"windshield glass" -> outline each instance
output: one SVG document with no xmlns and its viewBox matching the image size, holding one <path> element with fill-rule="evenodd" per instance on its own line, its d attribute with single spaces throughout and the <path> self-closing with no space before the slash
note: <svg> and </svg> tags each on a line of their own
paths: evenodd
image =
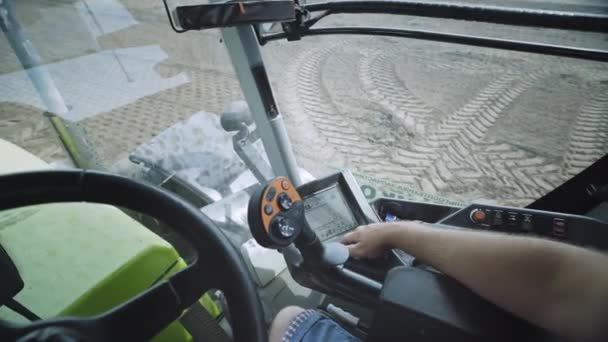
<svg viewBox="0 0 608 342">
<path fill-rule="evenodd" d="M 342 168 L 352 168 L 367 198 L 395 197 L 456 204 L 482 200 L 524 206 L 569 179 L 608 151 L 608 67 L 602 63 L 406 39 L 354 36 L 307 37 L 298 42 L 276 41 L 262 47 L 263 58 L 302 173 L 320 177 Z M 219 29 L 177 34 L 171 30 L 161 1 L 127 0 L 68 0 L 62 1 L 2 0 L 0 47 L 0 138 L 17 145 L 57 167 L 76 166 L 107 170 L 162 185 L 203 206 L 260 182 L 260 178 L 273 176 L 255 126 L 251 121 L 228 132 L 219 119 L 224 112 L 247 112 L 247 106 Z M 602 34 L 513 28 L 506 26 L 407 17 L 372 15 L 342 15 L 325 18 L 319 26 L 354 25 L 417 28 L 533 40 L 605 49 L 608 43 Z M 235 148 L 236 135 L 247 140 L 245 151 Z"/>
<path fill-rule="evenodd" d="M 237 131 L 228 132 L 221 126 L 220 115 L 225 112 L 248 112 L 218 30 L 192 35 L 177 35 L 170 30 L 161 2 L 104 0 L 72 1 L 9 1 L 2 1 L 3 33 L 0 37 L 0 110 L 1 114 L 0 138 L 16 144 L 50 163 L 61 166 L 78 166 L 112 171 L 159 184 L 171 182 L 193 187 L 190 191 L 202 196 L 209 202 L 258 182 L 233 148 L 233 137 Z M 266 162 L 263 149 L 258 141 L 251 141 L 261 161 Z M 250 124 L 246 130 L 255 132 L 255 125 Z"/>
<path fill-rule="evenodd" d="M 574 59 L 410 39 L 367 36 L 307 36 L 296 44 L 284 41 L 269 42 L 264 51 L 299 163 L 316 176 L 346 166 L 354 171 L 368 199 L 383 196 L 455 204 L 479 201 L 516 206 L 526 206 L 580 172 L 608 152 L 608 64 Z M 353 14 L 329 16 L 314 27 L 374 26 L 403 28 L 521 40 L 605 50 L 608 46 L 605 34 L 530 28 L 403 16 Z M 563 1 L 552 3 L 529 1 L 532 6 L 549 8 L 573 2 Z M 608 8 L 604 2 L 586 1 L 576 5 L 590 5 L 606 13 Z M 521 5 L 522 2 L 483 2 L 492 5 Z"/>
</svg>

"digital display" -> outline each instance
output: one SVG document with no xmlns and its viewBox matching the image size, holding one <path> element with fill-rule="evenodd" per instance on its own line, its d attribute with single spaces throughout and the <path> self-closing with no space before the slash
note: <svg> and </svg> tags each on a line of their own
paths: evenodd
<svg viewBox="0 0 608 342">
<path fill-rule="evenodd" d="M 354 216 L 343 195 L 337 186 L 332 187 L 315 193 L 304 199 L 305 209 L 305 216 L 311 229 L 316 232 L 320 240 L 326 240 L 351 230 L 359 225 Z"/>
</svg>

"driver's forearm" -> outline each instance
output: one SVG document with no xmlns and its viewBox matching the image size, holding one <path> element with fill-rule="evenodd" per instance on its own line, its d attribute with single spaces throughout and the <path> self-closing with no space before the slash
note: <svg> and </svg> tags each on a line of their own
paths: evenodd
<svg viewBox="0 0 608 342">
<path fill-rule="evenodd" d="M 566 337 L 581 340 L 596 340 L 608 337 L 608 257 L 600 253 L 549 240 L 478 231 L 437 228 L 429 225 L 406 223 L 396 223 L 388 228 L 388 240 L 391 247 L 401 249 L 454 278 L 484 298 L 526 320 Z"/>
</svg>

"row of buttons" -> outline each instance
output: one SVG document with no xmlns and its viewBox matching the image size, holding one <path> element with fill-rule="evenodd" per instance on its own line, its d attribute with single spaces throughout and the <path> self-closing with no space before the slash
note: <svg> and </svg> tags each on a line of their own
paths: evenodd
<svg viewBox="0 0 608 342">
<path fill-rule="evenodd" d="M 519 214 L 521 213 L 500 210 L 482 209 L 477 208 L 471 211 L 470 218 L 473 223 L 489 227 L 501 228 L 506 227 L 513 229 L 519 229 L 525 231 L 533 231 L 533 216 L 530 214 Z"/>
<path fill-rule="evenodd" d="M 281 193 L 278 198 L 279 207 L 285 210 L 289 210 L 291 207 L 292 201 L 290 197 L 285 193 Z M 266 201 L 272 202 L 276 194 L 276 188 L 271 186 L 266 195 Z M 272 205 L 266 204 L 264 207 L 264 213 L 269 216 L 272 215 L 273 211 Z M 283 180 L 281 184 L 282 190 L 289 190 L 289 181 Z"/>
<path fill-rule="evenodd" d="M 516 231 L 531 232 L 534 230 L 534 215 L 527 213 L 520 213 L 512 211 L 506 211 L 495 209 L 486 209 L 476 208 L 471 211 L 470 216 L 470 220 L 474 223 L 481 226 L 490 228 L 514 230 Z M 561 218 L 553 218 L 552 220 L 551 235 L 557 238 L 567 238 L 567 228 L 565 219 Z"/>
</svg>

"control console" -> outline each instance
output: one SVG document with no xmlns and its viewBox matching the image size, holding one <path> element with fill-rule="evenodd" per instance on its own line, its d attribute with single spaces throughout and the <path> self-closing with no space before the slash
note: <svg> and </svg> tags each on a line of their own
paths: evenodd
<svg viewBox="0 0 608 342">
<path fill-rule="evenodd" d="M 521 336 L 531 336 L 534 329 L 524 322 L 497 308 L 450 278 L 438 272 L 404 261 L 404 256 L 395 251 L 378 260 L 357 260 L 350 258 L 346 246 L 333 241 L 357 226 L 380 221 L 376 213 L 365 199 L 352 175 L 347 170 L 296 188 L 285 178 L 279 177 L 253 193 L 249 200 L 248 215 L 249 227 L 259 245 L 281 251 L 291 275 L 300 285 L 343 300 L 375 309 L 371 325 L 367 325 L 365 334 L 372 340 L 399 340 L 408 338 L 434 340 L 455 336 L 460 340 L 521 340 Z M 498 209 L 487 206 L 474 206 L 463 208 L 440 206 L 402 201 L 380 201 L 373 204 L 381 216 L 393 219 L 417 219 L 463 227 L 492 227 Z M 509 222 L 505 220 L 504 227 L 513 227 Z M 521 228 L 526 221 L 522 212 Z M 532 215 L 532 224 L 540 222 Z"/>
<path fill-rule="evenodd" d="M 472 204 L 438 221 L 440 224 L 465 228 L 523 234 L 531 234 L 559 240 L 570 243 L 604 249 L 608 249 L 608 224 L 590 217 L 520 208 L 505 207 L 479 204 Z"/>
<path fill-rule="evenodd" d="M 385 257 L 377 260 L 357 260 L 349 257 L 347 248 L 334 240 L 358 226 L 381 221 L 419 220 L 436 224 L 447 229 L 453 227 L 521 234 L 530 234 L 608 250 L 608 223 L 588 217 L 528 209 L 479 204 L 460 207 L 382 198 L 369 205 L 351 173 L 344 171 L 295 188 L 286 178 L 279 177 L 254 193 L 249 199 L 248 216 L 249 226 L 256 241 L 262 246 L 281 251 L 292 278 L 303 286 L 331 296 L 376 309 L 366 336 L 373 340 L 443 340 L 449 337 L 459 340 L 527 340 L 545 333 L 489 303 L 447 276 L 418 263 L 404 252 L 394 250 Z"/>
<path fill-rule="evenodd" d="M 304 286 L 315 289 L 327 294 L 332 294 L 370 304 L 375 302 L 381 287 L 380 283 L 347 267 L 349 256 L 347 247 L 331 240 L 343 233 L 369 221 L 366 215 L 374 214 L 366 201 L 367 209 L 357 206 L 358 200 L 365 200 L 357 187 L 351 188 L 348 178 L 353 176 L 345 173 L 338 174 L 296 189 L 288 179 L 281 177 L 275 179 L 252 194 L 249 201 L 248 212 L 248 221 L 253 237 L 262 246 L 281 251 L 291 274 L 296 281 Z"/>
<path fill-rule="evenodd" d="M 574 215 L 523 208 L 519 208 L 482 204 L 472 204 L 465 207 L 459 207 L 384 198 L 380 198 L 372 203 L 372 207 L 384 221 L 405 220 L 419 220 L 431 223 L 436 223 L 446 226 L 518 234 L 529 234 L 559 240 L 564 242 L 606 250 L 608 249 L 608 223 L 586 216 Z"/>
<path fill-rule="evenodd" d="M 294 243 L 305 262 L 315 266 L 329 267 L 344 264 L 348 258 L 348 249 L 342 244 L 324 244 L 310 226 L 305 216 L 305 204 L 295 187 L 287 178 L 279 177 L 272 181 L 263 188 L 254 193 L 250 199 L 248 211 L 248 219 L 252 234 L 259 244 L 268 248 L 281 250 Z"/>
</svg>

